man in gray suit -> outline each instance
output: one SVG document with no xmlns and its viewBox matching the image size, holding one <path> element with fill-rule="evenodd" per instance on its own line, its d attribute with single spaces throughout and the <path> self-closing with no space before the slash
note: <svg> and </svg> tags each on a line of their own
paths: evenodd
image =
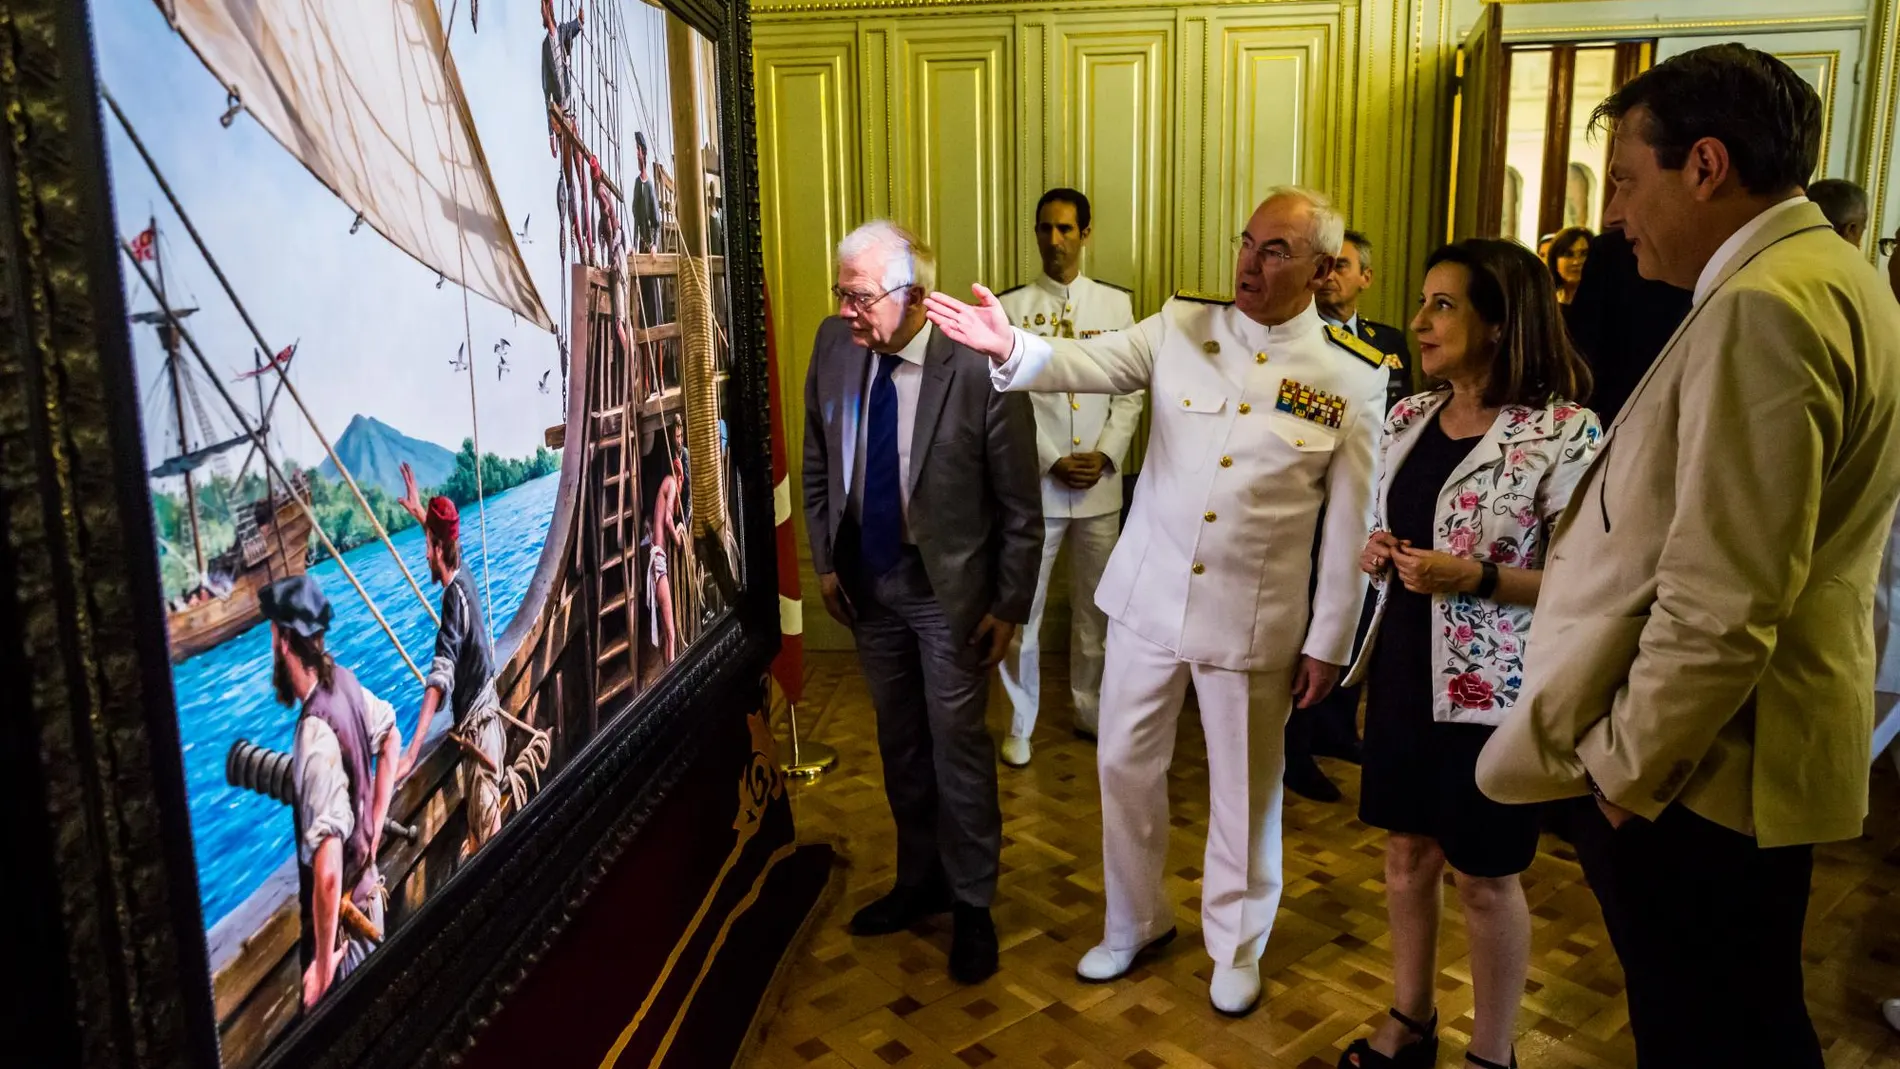
<svg viewBox="0 0 1900 1069">
<path fill-rule="evenodd" d="M 934 285 L 934 262 L 927 247 L 892 223 L 874 220 L 848 235 L 838 248 L 837 315 L 820 326 L 807 378 L 803 486 L 813 560 L 827 612 L 852 630 L 876 714 L 886 790 L 898 831 L 896 888 L 854 915 L 850 929 L 861 936 L 898 932 L 933 914 L 952 911 L 956 920 L 948 970 L 959 982 L 977 983 L 996 972 L 998 947 L 990 912 L 1002 843 L 995 747 L 984 723 L 989 669 L 1000 661 L 1028 613 L 1037 581 L 1043 534 L 1033 415 L 1026 395 L 994 392 L 987 358 L 935 331 L 924 317 L 924 298 Z"/>
</svg>

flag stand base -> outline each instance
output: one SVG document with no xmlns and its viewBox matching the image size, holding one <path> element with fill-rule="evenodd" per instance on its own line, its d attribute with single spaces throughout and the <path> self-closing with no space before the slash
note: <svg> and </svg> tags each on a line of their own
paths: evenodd
<svg viewBox="0 0 1900 1069">
<path fill-rule="evenodd" d="M 796 703 L 787 702 L 791 751 L 790 759 L 781 764 L 782 771 L 790 777 L 807 782 L 814 781 L 833 769 L 838 763 L 838 754 L 833 747 L 817 742 L 800 742 L 796 712 Z"/>
</svg>

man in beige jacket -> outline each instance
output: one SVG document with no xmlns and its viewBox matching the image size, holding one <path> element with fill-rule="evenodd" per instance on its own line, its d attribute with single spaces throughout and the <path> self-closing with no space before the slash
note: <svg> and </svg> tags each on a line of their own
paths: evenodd
<svg viewBox="0 0 1900 1069">
<path fill-rule="evenodd" d="M 1634 246 L 1642 275 L 1694 290 L 1692 310 L 1609 431 L 1562 520 L 1544 577 L 1520 704 L 1486 747 L 1477 774 L 1487 796 L 1516 804 L 1583 797 L 1574 816 L 1580 854 L 1624 967 L 1640 1066 L 1823 1066 L 1802 994 L 1801 939 L 1815 844 L 1858 836 L 1867 805 L 1871 705 L 1873 588 L 1900 487 L 1900 314 L 1869 267 L 1799 192 L 1815 166 L 1822 121 L 1818 95 L 1779 59 L 1735 44 L 1689 51 L 1634 79 L 1598 108 L 1598 121 L 1615 124 L 1607 226 L 1621 227 Z"/>
</svg>

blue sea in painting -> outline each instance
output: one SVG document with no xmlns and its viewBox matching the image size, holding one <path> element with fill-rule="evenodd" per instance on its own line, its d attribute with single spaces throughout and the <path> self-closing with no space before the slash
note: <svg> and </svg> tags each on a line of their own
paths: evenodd
<svg viewBox="0 0 1900 1069">
<path fill-rule="evenodd" d="M 284 804 L 225 783 L 225 757 L 233 741 L 244 739 L 274 750 L 289 751 L 296 712 L 276 703 L 272 690 L 269 627 L 262 624 L 172 668 L 204 920 L 207 929 L 240 903 L 292 854 L 293 818 Z M 478 591 L 485 588 L 490 634 L 498 639 L 519 608 L 539 560 L 557 498 L 558 472 L 490 498 L 486 504 L 486 542 L 494 551 L 484 554 L 483 523 L 475 507 L 464 509 L 462 520 L 463 566 L 473 568 Z M 393 704 L 405 746 L 415 730 L 423 691 L 334 559 L 311 568 L 335 610 L 327 647 L 338 662 L 354 671 L 364 686 Z M 345 553 L 345 559 L 416 663 L 426 672 L 435 639 L 435 626 L 380 540 Z M 439 607 L 441 590 L 429 578 L 421 529 L 413 526 L 391 540 L 432 605 Z"/>
</svg>

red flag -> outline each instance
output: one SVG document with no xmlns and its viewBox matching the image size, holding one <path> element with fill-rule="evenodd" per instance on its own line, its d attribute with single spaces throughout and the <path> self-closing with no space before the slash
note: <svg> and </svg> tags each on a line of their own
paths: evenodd
<svg viewBox="0 0 1900 1069">
<path fill-rule="evenodd" d="M 802 604 L 794 526 L 791 519 L 791 495 L 779 370 L 768 294 L 766 298 L 766 351 L 768 370 L 771 454 L 776 548 L 782 645 L 771 667 L 772 674 L 788 701 L 795 703 L 802 697 L 803 648 Z"/>
<path fill-rule="evenodd" d="M 138 261 L 152 261 L 156 259 L 156 243 L 155 226 L 146 229 L 134 237 L 131 243 L 131 249 L 134 259 Z"/>
<path fill-rule="evenodd" d="M 234 381 L 240 381 L 255 378 L 276 367 L 287 367 L 290 360 L 294 355 L 297 344 L 293 343 L 282 350 L 260 368 L 237 375 Z"/>
</svg>

